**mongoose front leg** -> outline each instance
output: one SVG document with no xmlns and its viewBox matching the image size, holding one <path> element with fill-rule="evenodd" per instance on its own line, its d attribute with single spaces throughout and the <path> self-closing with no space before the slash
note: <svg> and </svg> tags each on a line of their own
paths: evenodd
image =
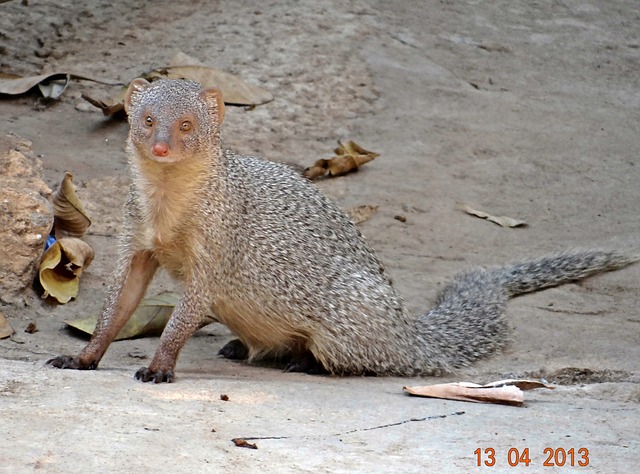
<svg viewBox="0 0 640 474">
<path fill-rule="evenodd" d="M 144 382 L 152 381 L 156 383 L 165 382 L 171 383 L 174 379 L 174 370 L 179 352 L 187 341 L 202 325 L 207 311 L 210 306 L 207 297 L 207 289 L 200 284 L 186 282 L 184 293 L 179 303 L 175 308 L 162 334 L 153 359 L 149 367 L 143 367 L 136 372 L 135 378 Z"/>
<path fill-rule="evenodd" d="M 143 297 L 149 282 L 158 268 L 158 263 L 150 251 L 141 251 L 121 259 L 118 263 L 100 319 L 88 344 L 77 356 L 61 356 L 48 360 L 46 363 L 58 368 L 89 370 L 95 369 L 109 346 L 129 319 Z"/>
</svg>

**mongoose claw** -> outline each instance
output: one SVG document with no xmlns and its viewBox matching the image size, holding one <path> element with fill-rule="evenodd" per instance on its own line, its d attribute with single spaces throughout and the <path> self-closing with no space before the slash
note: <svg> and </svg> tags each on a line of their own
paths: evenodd
<svg viewBox="0 0 640 474">
<path fill-rule="evenodd" d="M 248 348 L 238 339 L 234 339 L 226 344 L 219 350 L 218 354 L 228 359 L 237 360 L 242 360 L 248 358 Z"/>
<path fill-rule="evenodd" d="M 93 361 L 88 364 L 81 361 L 78 357 L 70 356 L 58 356 L 47 361 L 46 364 L 56 368 L 65 369 L 90 370 L 95 370 L 98 365 L 96 361 Z"/>
<path fill-rule="evenodd" d="M 154 371 L 146 367 L 142 367 L 135 373 L 134 378 L 143 382 L 148 382 L 153 381 L 154 383 L 158 383 L 165 382 L 169 383 L 173 382 L 175 376 L 173 370 L 164 371 L 162 370 Z"/>
</svg>

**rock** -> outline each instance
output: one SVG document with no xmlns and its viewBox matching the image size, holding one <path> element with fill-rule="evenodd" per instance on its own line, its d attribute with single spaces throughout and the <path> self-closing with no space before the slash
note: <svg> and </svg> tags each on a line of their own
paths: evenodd
<svg viewBox="0 0 640 474">
<path fill-rule="evenodd" d="M 24 300 L 25 290 L 31 288 L 36 273 L 36 269 L 49 233 L 53 224 L 53 210 L 48 198 L 52 192 L 42 179 L 43 171 L 42 163 L 34 154 L 31 148 L 31 142 L 13 134 L 0 137 L 0 303 L 17 303 Z"/>
</svg>

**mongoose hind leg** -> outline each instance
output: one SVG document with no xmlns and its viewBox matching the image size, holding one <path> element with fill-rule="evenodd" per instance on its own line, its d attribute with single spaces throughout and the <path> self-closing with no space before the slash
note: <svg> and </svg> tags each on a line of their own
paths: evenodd
<svg viewBox="0 0 640 474">
<path fill-rule="evenodd" d="M 306 373 L 312 375 L 327 374 L 328 372 L 320 362 L 315 357 L 310 351 L 306 350 L 297 351 L 288 358 L 286 354 L 281 356 L 273 356 L 273 361 L 281 363 L 285 360 L 284 372 L 291 372 Z M 227 359 L 234 360 L 246 360 L 249 356 L 249 348 L 239 339 L 235 339 L 230 341 L 219 350 L 218 354 Z M 269 356 L 263 358 L 268 360 Z"/>
<path fill-rule="evenodd" d="M 249 350 L 247 346 L 239 339 L 235 339 L 230 341 L 226 344 L 218 351 L 218 355 L 220 355 L 227 359 L 236 360 L 242 360 L 247 359 L 249 354 Z"/>
<path fill-rule="evenodd" d="M 319 362 L 311 352 L 307 350 L 300 354 L 294 355 L 284 368 L 284 372 L 291 372 L 306 373 L 312 375 L 321 375 L 329 373 L 325 367 Z"/>
</svg>

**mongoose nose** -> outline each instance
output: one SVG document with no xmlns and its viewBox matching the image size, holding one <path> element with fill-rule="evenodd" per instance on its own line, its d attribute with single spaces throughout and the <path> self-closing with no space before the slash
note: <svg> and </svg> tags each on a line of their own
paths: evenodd
<svg viewBox="0 0 640 474">
<path fill-rule="evenodd" d="M 158 142 L 152 147 L 152 151 L 154 155 L 160 157 L 164 157 L 168 156 L 169 153 L 169 149 L 167 144 L 163 142 Z"/>
</svg>

